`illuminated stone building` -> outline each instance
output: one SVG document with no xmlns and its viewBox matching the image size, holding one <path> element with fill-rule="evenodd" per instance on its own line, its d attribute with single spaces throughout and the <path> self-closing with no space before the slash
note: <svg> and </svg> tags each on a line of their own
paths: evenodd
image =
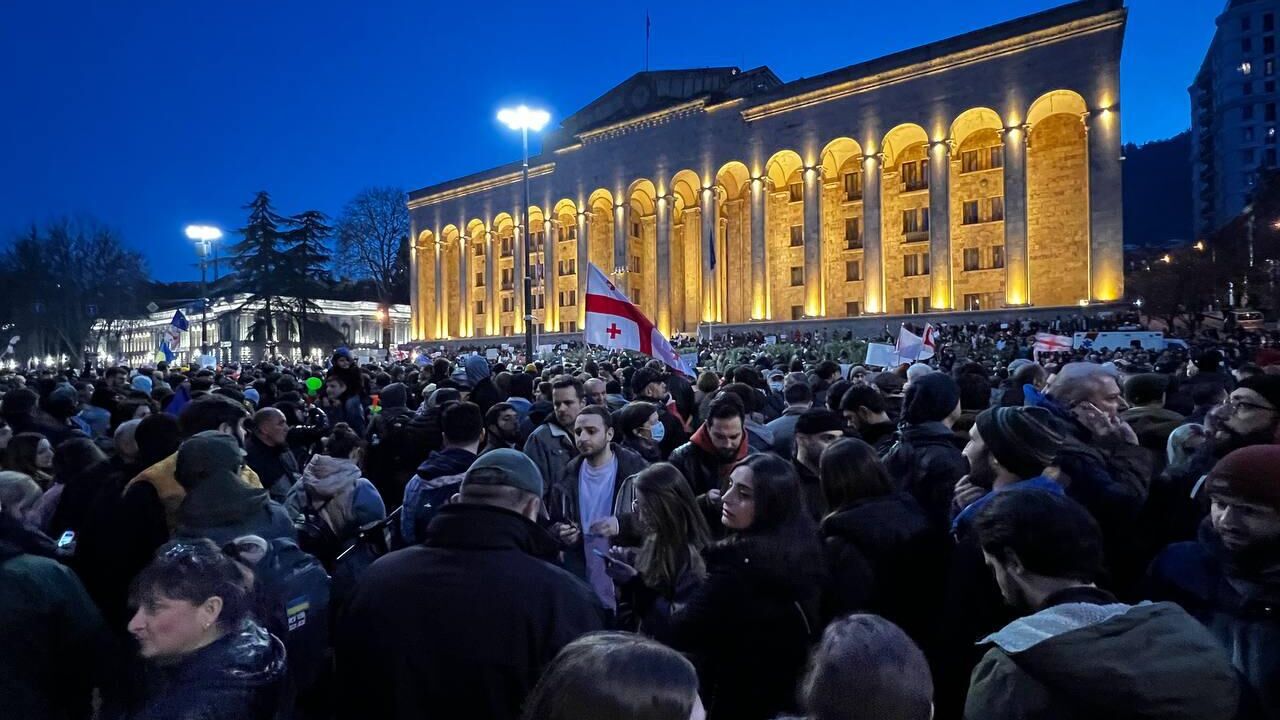
<svg viewBox="0 0 1280 720">
<path fill-rule="evenodd" d="M 1087 0 L 795 82 L 783 82 L 766 67 L 640 72 L 544 133 L 541 154 L 531 158 L 530 223 L 535 287 L 533 314 L 546 332 L 581 329 L 587 258 L 612 276 L 664 332 L 694 332 L 702 322 L 739 324 L 757 321 L 1076 304 L 1082 300 L 1109 301 L 1123 297 L 1119 66 L 1126 15 L 1121 0 Z M 409 193 L 412 225 L 412 334 L 415 340 L 511 335 L 523 332 L 522 184 L 519 161 Z"/>
</svg>

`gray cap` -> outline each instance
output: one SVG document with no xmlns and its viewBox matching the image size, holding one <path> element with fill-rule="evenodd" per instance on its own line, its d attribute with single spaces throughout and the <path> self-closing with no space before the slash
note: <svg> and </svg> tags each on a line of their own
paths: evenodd
<svg viewBox="0 0 1280 720">
<path fill-rule="evenodd" d="M 476 460 L 467 471 L 463 480 L 463 490 L 470 483 L 489 485 L 498 485 L 511 487 L 542 497 L 544 484 L 540 471 L 530 458 L 523 453 L 512 449 L 495 449 L 485 453 Z"/>
</svg>

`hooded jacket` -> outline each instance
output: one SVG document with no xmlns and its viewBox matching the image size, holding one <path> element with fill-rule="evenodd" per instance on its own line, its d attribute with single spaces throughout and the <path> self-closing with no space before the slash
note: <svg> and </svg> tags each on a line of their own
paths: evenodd
<svg viewBox="0 0 1280 720">
<path fill-rule="evenodd" d="M 1147 590 L 1151 598 L 1176 602 L 1199 620 L 1226 649 L 1236 667 L 1244 676 L 1264 711 L 1263 717 L 1280 719 L 1280 562 L 1267 567 L 1245 568 L 1237 566 L 1208 520 L 1201 527 L 1199 540 L 1172 544 L 1152 562 Z"/>
<path fill-rule="evenodd" d="M 102 669 L 112 664 L 112 651 L 109 633 L 99 613 L 75 575 L 56 559 L 57 551 L 50 539 L 0 512 L 0 705 L 6 718 L 90 718 L 93 687 L 102 685 Z"/>
<path fill-rule="evenodd" d="M 285 504 L 291 515 L 297 517 L 308 504 L 313 508 L 321 508 L 320 515 L 339 538 L 348 538 L 360 527 L 385 518 L 386 512 L 384 502 L 373 484 L 362 476 L 359 466 L 353 460 L 323 455 L 314 455 L 303 471 L 300 482 L 291 487 Z"/>
<path fill-rule="evenodd" d="M 188 491 L 179 508 L 176 537 L 207 537 L 220 546 L 242 535 L 256 535 L 269 540 L 280 538 L 297 539 L 294 525 L 283 507 L 270 499 L 266 489 L 246 486 L 240 479 L 242 452 L 234 438 L 214 431 L 206 431 L 187 440 L 179 450 L 176 471 L 178 480 Z"/>
<path fill-rule="evenodd" d="M 461 483 L 462 477 L 479 456 L 464 448 L 447 447 L 430 455 L 420 466 L 405 488 L 400 519 L 400 533 L 405 545 L 416 544 L 424 539 L 426 524 L 419 516 L 430 500 L 428 496 L 443 496 L 446 501 Z"/>
<path fill-rule="evenodd" d="M 501 508 L 471 504 L 451 504 L 441 509 L 431 521 L 426 543 L 387 554 L 373 563 L 363 577 L 337 631 L 339 717 L 345 719 L 414 720 L 425 717 L 513 720 L 544 668 L 562 647 L 582 634 L 603 628 L 601 611 L 590 588 L 552 563 L 560 546 L 549 533 L 521 515 Z"/>
<path fill-rule="evenodd" d="M 246 619 L 240 627 L 211 644 L 184 657 L 173 665 L 150 667 L 146 680 L 145 700 L 138 707 L 120 716 L 124 720 L 270 720 L 276 717 L 286 668 L 285 648 L 281 641 L 254 621 Z"/>
<path fill-rule="evenodd" d="M 1236 717 L 1242 693 L 1240 683 L 1222 648 L 1200 624 L 1171 602 L 1132 606 L 1119 603 L 1102 590 L 1075 587 L 1050 597 L 1047 608 L 1015 621 L 982 642 L 992 646 L 974 671 L 965 710 L 966 720 L 1022 720 L 1088 718 L 1149 718 L 1153 720 L 1230 720 Z"/>
<path fill-rule="evenodd" d="M 1151 453 L 1151 466 L 1153 475 L 1162 471 L 1166 464 L 1168 439 L 1173 430 L 1185 422 L 1184 416 L 1166 408 L 1142 407 L 1133 407 L 1121 413 L 1120 418 L 1131 426 L 1138 438 L 1140 445 Z"/>
<path fill-rule="evenodd" d="M 471 388 L 469 401 L 475 404 L 479 407 L 482 414 L 486 413 L 491 406 L 500 401 L 499 392 L 492 381 L 490 367 L 486 358 L 480 355 L 472 354 L 463 358 L 463 367 L 465 371 L 466 379 Z"/>
</svg>

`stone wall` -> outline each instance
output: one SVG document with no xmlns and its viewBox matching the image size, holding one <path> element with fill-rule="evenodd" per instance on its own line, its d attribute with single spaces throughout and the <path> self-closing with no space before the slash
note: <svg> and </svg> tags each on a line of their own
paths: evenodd
<svg viewBox="0 0 1280 720">
<path fill-rule="evenodd" d="M 862 249 L 849 250 L 844 231 L 847 219 L 857 218 L 861 224 L 863 202 L 846 200 L 844 185 L 844 173 L 860 170 L 861 156 L 849 160 L 834 178 L 825 178 L 821 207 L 823 218 L 823 272 L 825 283 L 825 316 L 830 317 L 846 317 L 847 303 L 854 300 L 861 306 L 864 299 L 863 281 L 848 281 L 846 267 L 848 261 L 857 260 L 864 277 L 866 270 Z"/>
<path fill-rule="evenodd" d="M 1088 297 L 1089 263 L 1086 137 L 1081 118 L 1058 113 L 1042 120 L 1032 129 L 1028 151 L 1028 246 L 1030 273 L 1030 302 L 1035 305 L 1070 305 Z"/>
<path fill-rule="evenodd" d="M 929 297 L 930 277 L 927 273 L 910 277 L 904 276 L 904 256 L 911 254 L 923 254 L 929 251 L 928 233 L 924 233 L 919 241 L 907 242 L 903 230 L 903 212 L 909 209 L 927 213 L 930 197 L 928 188 L 912 191 L 902 191 L 901 162 L 920 161 L 927 157 L 927 146 L 921 143 L 901 151 L 896 165 L 884 169 L 882 184 L 882 235 L 885 282 L 885 308 L 888 313 L 902 313 L 905 297 Z"/>
<path fill-rule="evenodd" d="M 792 307 L 804 305 L 804 286 L 791 286 L 791 268 L 804 268 L 804 246 L 790 247 L 790 227 L 803 225 L 803 202 L 790 202 L 788 188 L 784 186 L 769 193 L 766 217 L 769 228 L 768 274 L 771 286 L 771 317 L 776 320 L 788 320 L 792 318 Z M 801 174 L 794 172 L 788 184 L 801 182 Z"/>
<path fill-rule="evenodd" d="M 1003 221 L 992 221 L 964 226 L 964 202 L 977 200 L 981 214 L 988 212 L 987 203 L 991 197 L 1004 197 L 1003 168 L 989 168 L 963 174 L 962 152 L 977 150 L 983 158 L 989 157 L 989 148 L 1002 146 L 1001 137 L 992 129 L 976 133 L 955 151 L 951 165 L 951 253 L 953 296 L 955 308 L 964 309 L 964 296 L 972 294 L 988 296 L 992 294 L 1004 295 L 1005 269 L 993 267 L 996 247 L 1003 251 L 1005 242 Z M 977 249 L 981 269 L 966 271 L 964 265 L 964 251 L 968 249 Z"/>
</svg>

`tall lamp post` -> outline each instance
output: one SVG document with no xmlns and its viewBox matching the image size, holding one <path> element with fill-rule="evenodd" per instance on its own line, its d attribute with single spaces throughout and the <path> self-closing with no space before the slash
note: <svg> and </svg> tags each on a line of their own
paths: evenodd
<svg viewBox="0 0 1280 720">
<path fill-rule="evenodd" d="M 195 241 L 200 254 L 201 286 L 201 355 L 207 355 L 209 351 L 207 340 L 207 318 L 208 296 L 206 278 L 206 270 L 211 249 L 222 236 L 222 231 L 218 227 L 199 225 L 188 225 L 185 230 L 186 236 L 191 240 Z"/>
<path fill-rule="evenodd" d="M 532 305 L 532 274 L 530 265 L 531 251 L 531 236 L 528 213 L 530 201 L 528 136 L 530 131 L 539 132 L 550 119 L 549 113 L 543 110 L 531 109 L 524 105 L 513 108 L 502 109 L 498 114 L 498 119 L 511 129 L 521 131 L 523 143 L 522 164 L 522 175 L 524 200 L 521 212 L 524 241 L 523 255 L 524 261 L 524 301 L 525 323 L 526 362 L 531 362 L 534 355 L 534 317 Z"/>
</svg>

